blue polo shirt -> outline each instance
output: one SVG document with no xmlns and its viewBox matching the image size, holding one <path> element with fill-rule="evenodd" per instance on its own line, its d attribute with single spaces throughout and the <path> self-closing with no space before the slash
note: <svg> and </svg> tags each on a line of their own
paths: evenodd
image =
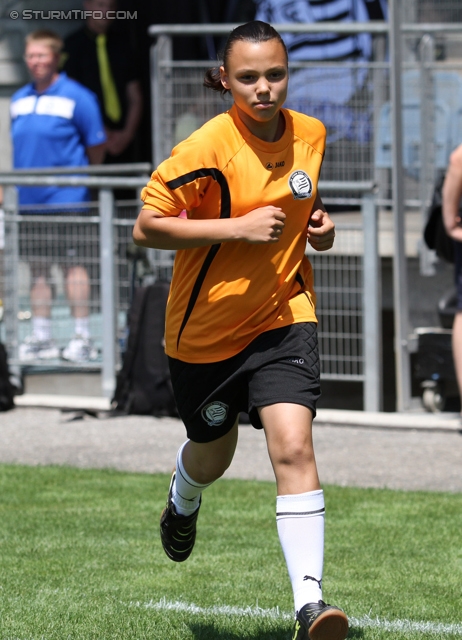
<svg viewBox="0 0 462 640">
<path fill-rule="evenodd" d="M 102 144 L 106 139 L 101 115 L 96 96 L 85 87 L 61 73 L 56 81 L 42 93 L 37 92 L 33 83 L 24 86 L 13 95 L 10 107 L 13 150 L 13 164 L 16 169 L 47 167 L 88 166 L 89 162 L 85 148 Z M 88 201 L 90 197 L 87 187 L 67 187 L 46 186 L 42 187 L 19 187 L 19 200 L 21 205 L 56 203 L 75 203 Z"/>
</svg>

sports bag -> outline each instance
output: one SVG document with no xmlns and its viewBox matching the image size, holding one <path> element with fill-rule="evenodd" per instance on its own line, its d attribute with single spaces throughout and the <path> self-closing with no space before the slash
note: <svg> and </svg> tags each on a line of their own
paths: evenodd
<svg viewBox="0 0 462 640">
<path fill-rule="evenodd" d="M 167 358 L 164 349 L 165 311 L 169 290 L 169 283 L 165 281 L 156 281 L 153 285 L 136 288 L 128 316 L 128 331 L 127 348 L 123 358 L 122 368 L 117 376 L 116 388 L 111 405 L 113 414 L 131 414 L 161 416 L 177 416 Z"/>
</svg>

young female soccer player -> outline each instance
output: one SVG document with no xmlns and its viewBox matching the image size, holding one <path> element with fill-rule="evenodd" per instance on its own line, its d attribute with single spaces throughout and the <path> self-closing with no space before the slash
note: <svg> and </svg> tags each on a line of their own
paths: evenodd
<svg viewBox="0 0 462 640">
<path fill-rule="evenodd" d="M 324 538 L 324 499 L 318 478 L 312 442 L 312 423 L 320 391 L 313 274 L 305 252 L 307 240 L 317 251 L 331 248 L 335 229 L 316 190 L 325 147 L 325 127 L 317 120 L 282 108 L 287 93 L 288 77 L 287 51 L 279 34 L 268 24 L 254 20 L 233 30 L 225 47 L 222 66 L 207 72 L 204 85 L 223 93 L 231 92 L 234 103 L 229 111 L 211 120 L 174 149 L 170 158 L 160 164 L 142 194 L 143 206 L 134 229 L 135 242 L 143 246 L 177 250 L 166 319 L 166 346 L 178 409 L 189 438 L 178 451 L 166 506 L 161 517 L 161 539 L 166 554 L 177 563 L 186 560 L 193 549 L 202 491 L 225 472 L 232 460 L 237 443 L 239 411 L 248 411 L 253 427 L 264 430 L 277 484 L 277 527 L 293 589 L 296 614 L 293 640 L 344 640 L 349 629 L 346 614 L 321 600 Z M 187 218 L 177 216 L 186 209 Z"/>
</svg>

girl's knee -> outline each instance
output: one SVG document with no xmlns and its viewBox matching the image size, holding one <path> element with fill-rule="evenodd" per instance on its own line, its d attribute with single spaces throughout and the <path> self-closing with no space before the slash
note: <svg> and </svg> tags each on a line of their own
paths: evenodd
<svg viewBox="0 0 462 640">
<path fill-rule="evenodd" d="M 220 478 L 229 467 L 232 461 L 235 449 L 235 443 L 231 441 L 228 446 L 218 446 L 214 443 L 199 444 L 190 442 L 184 447 L 182 460 L 186 470 L 191 477 L 199 483 L 204 484 L 211 482 Z"/>
<path fill-rule="evenodd" d="M 226 461 L 216 460 L 207 460 L 190 458 L 186 463 L 183 458 L 183 463 L 188 474 L 195 481 L 200 484 L 208 484 L 221 478 L 229 466 L 230 463 Z"/>
<path fill-rule="evenodd" d="M 313 446 L 311 440 L 303 439 L 297 440 L 287 440 L 280 445 L 272 455 L 273 463 L 286 466 L 305 467 L 315 463 L 315 459 Z"/>
</svg>

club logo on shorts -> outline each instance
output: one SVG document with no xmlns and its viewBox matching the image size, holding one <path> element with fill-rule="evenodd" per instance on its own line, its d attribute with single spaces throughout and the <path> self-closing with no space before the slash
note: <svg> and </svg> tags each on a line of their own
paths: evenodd
<svg viewBox="0 0 462 640">
<path fill-rule="evenodd" d="M 226 418 L 228 413 L 228 406 L 220 401 L 214 401 L 203 407 L 201 414 L 205 422 L 210 426 L 218 426 L 222 425 Z"/>
<path fill-rule="evenodd" d="M 311 180 L 307 173 L 301 170 L 297 170 L 292 173 L 289 178 L 289 185 L 293 194 L 294 199 L 306 199 L 311 197 L 313 188 Z"/>
</svg>

